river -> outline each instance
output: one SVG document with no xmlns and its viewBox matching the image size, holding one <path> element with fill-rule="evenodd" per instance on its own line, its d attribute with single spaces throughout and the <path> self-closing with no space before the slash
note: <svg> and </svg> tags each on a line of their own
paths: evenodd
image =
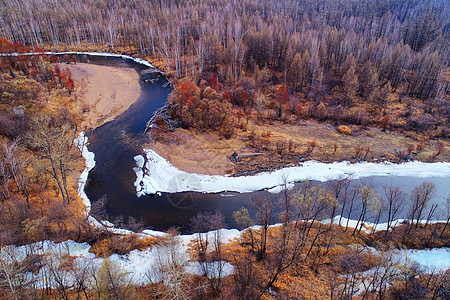
<svg viewBox="0 0 450 300">
<path fill-rule="evenodd" d="M 106 210 L 109 221 L 121 216 L 126 220 L 130 216 L 144 221 L 146 228 L 157 230 L 166 230 L 171 227 L 175 227 L 184 233 L 189 232 L 189 220 L 200 212 L 212 212 L 217 210 L 223 213 L 228 228 L 237 226 L 232 218 L 232 213 L 242 207 L 247 207 L 252 215 L 256 214 L 251 202 L 260 197 L 270 197 L 277 200 L 282 194 L 273 194 L 266 191 L 260 191 L 249 193 L 217 193 L 209 194 L 189 192 L 155 195 L 145 195 L 137 198 L 134 183 L 136 175 L 132 168 L 136 166 L 133 156 L 142 154 L 142 147 L 147 138 L 143 133 L 146 124 L 155 111 L 164 104 L 172 89 L 163 87 L 167 81 L 160 73 L 144 74 L 140 72 L 148 67 L 126 59 L 111 57 L 89 56 L 90 62 L 97 64 L 135 68 L 140 74 L 140 84 L 142 92 L 139 100 L 120 116 L 89 133 L 89 150 L 95 153 L 96 167 L 90 172 L 85 191 L 91 202 L 95 202 L 105 194 L 107 198 Z M 438 177 L 428 178 L 388 176 L 367 178 L 375 185 L 375 191 L 383 196 L 383 187 L 387 185 L 400 186 L 404 191 L 409 193 L 414 187 L 425 181 L 432 181 L 436 186 L 437 193 L 433 199 L 443 209 L 450 191 L 448 177 Z M 408 207 L 404 206 L 399 217 L 406 217 Z M 87 60 L 87 55 L 79 55 L 78 60 L 82 62 Z M 294 186 L 294 191 L 299 188 L 300 182 Z M 386 216 L 382 214 L 381 221 L 385 220 Z M 357 184 L 360 180 L 354 180 L 352 184 Z M 278 222 L 275 216 L 273 222 Z"/>
</svg>

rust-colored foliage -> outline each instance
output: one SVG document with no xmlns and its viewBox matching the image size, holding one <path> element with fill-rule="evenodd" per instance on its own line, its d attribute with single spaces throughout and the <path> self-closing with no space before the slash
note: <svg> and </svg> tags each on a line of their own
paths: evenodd
<svg viewBox="0 0 450 300">
<path fill-rule="evenodd" d="M 388 126 L 389 128 L 390 123 L 390 119 L 389 115 L 387 115 L 383 116 L 380 120 L 380 122 L 383 128 L 383 130 L 386 130 Z"/>
<path fill-rule="evenodd" d="M 420 143 L 416 145 L 416 148 L 417 152 L 421 152 L 425 147 L 425 145 L 423 141 L 421 142 Z"/>
<path fill-rule="evenodd" d="M 0 38 L 0 53 L 10 53 L 14 52 L 14 45 L 7 39 L 3 37 L 4 38 Z"/>
<path fill-rule="evenodd" d="M 301 104 L 298 104 L 296 105 L 294 110 L 296 115 L 298 116 L 302 116 L 304 113 L 304 109 Z"/>
<path fill-rule="evenodd" d="M 227 98 L 230 97 L 225 93 L 221 96 L 214 91 L 211 87 L 207 87 L 202 91 L 191 81 L 186 79 L 181 81 L 175 86 L 172 98 L 172 114 L 181 121 L 182 125 L 187 128 L 210 129 L 217 130 L 228 138 L 232 135 L 234 124 L 233 118 L 230 114 L 231 105 Z"/>
<path fill-rule="evenodd" d="M 29 48 L 23 43 L 21 42 L 18 42 L 14 43 L 14 48 L 15 52 L 20 53 L 28 53 L 30 52 Z"/>
<path fill-rule="evenodd" d="M 289 96 L 286 87 L 283 85 L 282 85 L 278 87 L 275 94 L 275 101 L 280 105 L 286 104 L 289 100 Z"/>
<path fill-rule="evenodd" d="M 222 96 L 224 100 L 225 100 L 231 103 L 231 99 L 230 95 L 226 92 L 223 92 Z"/>
<path fill-rule="evenodd" d="M 218 89 L 218 83 L 217 79 L 213 76 L 211 76 L 209 83 L 210 87 L 216 90 Z"/>
<path fill-rule="evenodd" d="M 410 155 L 414 149 L 414 146 L 412 145 L 408 145 L 407 152 L 408 155 Z"/>
</svg>

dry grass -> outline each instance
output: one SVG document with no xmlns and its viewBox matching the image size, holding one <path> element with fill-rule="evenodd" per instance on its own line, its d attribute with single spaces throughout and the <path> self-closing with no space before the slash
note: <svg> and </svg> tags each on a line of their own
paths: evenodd
<svg viewBox="0 0 450 300">
<path fill-rule="evenodd" d="M 149 143 L 146 147 L 153 149 L 179 169 L 189 172 L 209 174 L 235 174 L 248 171 L 272 169 L 294 164 L 304 159 L 312 159 L 324 162 L 340 161 L 345 160 L 354 162 L 359 160 L 374 161 L 386 160 L 396 162 L 402 161 L 398 153 L 408 154 L 411 144 L 414 148 L 408 158 L 427 162 L 438 161 L 450 161 L 450 144 L 448 140 L 430 140 L 422 142 L 399 133 L 390 131 L 384 132 L 379 128 L 365 128 L 358 126 L 350 126 L 353 135 L 343 135 L 338 133 L 334 125 L 308 120 L 303 120 L 296 124 L 291 124 L 275 121 L 270 125 L 250 119 L 247 125 L 250 130 L 237 130 L 236 135 L 230 139 L 226 139 L 213 132 L 198 132 L 191 130 L 177 129 L 174 133 L 178 138 L 178 142 L 167 144 L 161 141 Z M 228 158 L 234 151 L 241 153 L 262 152 L 262 155 L 243 161 L 236 165 L 231 163 Z M 260 144 L 264 139 L 270 144 L 268 149 L 254 148 L 249 136 L 257 136 Z M 281 140 L 287 145 L 290 140 L 295 146 L 292 151 L 277 152 L 277 144 Z M 436 153 L 439 142 L 445 147 L 434 160 L 432 155 Z M 316 140 L 317 144 L 313 151 L 308 152 L 308 142 Z M 358 146 L 362 149 L 354 149 Z M 270 130 L 270 135 L 266 134 Z"/>
<path fill-rule="evenodd" d="M 104 233 L 102 234 L 104 235 L 93 242 L 89 251 L 94 254 L 98 257 L 108 257 L 113 254 L 117 254 L 122 255 L 130 252 L 137 249 L 141 251 L 153 247 L 157 243 L 157 239 L 152 237 L 141 238 L 140 236 L 134 234 L 130 235 L 123 236 L 119 235 L 108 235 Z"/>
<path fill-rule="evenodd" d="M 347 126 L 343 125 L 341 125 L 337 127 L 337 131 L 342 134 L 349 135 L 353 134 L 352 133 L 352 129 Z"/>
</svg>

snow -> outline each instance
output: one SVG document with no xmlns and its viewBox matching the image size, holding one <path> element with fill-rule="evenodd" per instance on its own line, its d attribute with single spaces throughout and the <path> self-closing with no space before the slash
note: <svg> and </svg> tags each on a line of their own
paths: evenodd
<svg viewBox="0 0 450 300">
<path fill-rule="evenodd" d="M 435 249 L 416 250 L 410 249 L 406 250 L 406 254 L 407 258 L 416 262 L 422 266 L 427 268 L 430 270 L 445 270 L 450 268 L 450 248 L 437 248 Z"/>
<path fill-rule="evenodd" d="M 104 259 L 96 257 L 94 253 L 89 253 L 91 246 L 87 243 L 78 243 L 70 240 L 59 243 L 47 240 L 22 246 L 5 246 L 0 249 L 0 258 L 5 261 L 11 263 L 15 262 L 10 258 L 14 257 L 16 262 L 20 262 L 26 259 L 30 255 L 38 255 L 45 256 L 47 262 L 56 267 L 61 263 L 61 259 L 67 255 L 75 257 L 74 262 L 76 266 L 87 267 L 92 267 L 95 272 L 99 269 Z M 150 272 L 154 267 L 158 260 L 158 256 L 167 254 L 167 250 L 155 246 L 145 250 L 134 250 L 124 255 L 112 254 L 107 258 L 112 262 L 118 265 L 123 272 L 129 273 L 134 284 L 146 284 L 162 280 Z M 200 265 L 196 262 L 190 261 L 190 256 L 187 250 L 196 238 L 195 234 L 191 235 L 181 235 L 176 237 L 180 242 L 180 247 L 178 250 L 179 263 L 185 267 L 185 273 L 202 275 Z M 218 275 L 217 270 L 222 267 L 222 276 L 232 275 L 234 268 L 230 263 L 222 261 L 210 262 L 207 267 L 210 271 L 208 276 L 213 277 Z M 235 229 L 231 230 L 221 229 L 221 241 L 226 242 L 240 236 L 240 232 Z M 66 280 L 67 286 L 73 286 L 75 279 L 71 273 L 62 271 L 63 276 Z M 41 282 L 45 272 L 42 268 L 38 274 L 27 274 L 38 281 L 38 287 L 42 289 Z M 58 285 L 54 282 L 50 286 L 55 287 Z M 209 232 L 210 238 L 214 232 Z M 152 232 L 159 234 L 166 234 L 158 232 Z M 15 255 L 8 255 L 13 252 Z"/>
<path fill-rule="evenodd" d="M 166 236 L 166 233 L 161 231 L 157 231 L 148 229 L 146 229 L 142 231 L 142 233 L 152 237 L 161 237 Z"/>
<path fill-rule="evenodd" d="M 207 269 L 208 277 L 209 278 L 216 278 L 220 276 L 218 275 L 225 276 L 232 275 L 234 271 L 234 267 L 230 263 L 223 261 L 213 261 L 215 262 L 211 262 L 205 263 L 205 269 Z M 203 275 L 203 273 L 201 265 L 197 262 L 189 262 L 188 265 L 187 270 L 188 268 L 190 274 L 199 275 L 199 276 Z"/>
<path fill-rule="evenodd" d="M 281 186 L 277 186 L 273 188 L 266 190 L 270 193 L 277 194 L 285 190 L 285 186 L 283 185 Z M 286 185 L 286 187 L 288 190 L 292 190 L 294 188 L 294 184 L 292 183 L 290 183 Z"/>
<path fill-rule="evenodd" d="M 360 221 L 359 225 L 357 220 L 348 219 L 344 217 L 340 217 L 340 215 L 338 215 L 333 218 L 333 224 L 337 224 L 344 227 L 348 225 L 349 228 L 355 228 L 358 224 L 358 227 L 362 226 Z M 387 223 L 380 223 L 376 224 L 371 222 L 365 221 L 362 230 L 367 233 L 371 233 L 373 231 L 385 231 L 387 228 Z M 410 221 L 407 219 L 397 219 L 393 220 L 389 230 L 391 230 L 397 226 Z M 447 220 L 429 220 L 428 223 L 431 224 L 441 223 L 441 222 L 445 223 Z M 324 224 L 329 224 L 331 221 L 331 219 L 326 219 L 319 221 Z M 424 224 L 428 221 L 424 219 L 419 222 L 422 224 Z M 340 219 L 340 224 L 339 222 Z"/>
<path fill-rule="evenodd" d="M 91 206 L 90 201 L 84 191 L 85 186 L 90 170 L 94 169 L 95 163 L 95 154 L 87 149 L 87 145 L 88 139 L 84 132 L 80 132 L 79 136 L 74 140 L 75 146 L 81 151 L 82 155 L 85 159 L 85 167 L 78 181 L 78 192 L 79 196 L 83 199 L 83 203 L 86 208 L 86 212 L 89 213 Z"/>
<path fill-rule="evenodd" d="M 137 164 L 135 170 L 137 178 L 135 184 L 138 197 L 144 194 L 155 194 L 159 192 L 175 193 L 189 191 L 209 193 L 230 192 L 237 192 L 244 193 L 267 189 L 272 193 L 281 192 L 285 177 L 288 184 L 304 180 L 310 180 L 325 181 L 339 178 L 346 175 L 351 175 L 352 179 L 373 176 L 409 176 L 426 178 L 431 177 L 450 177 L 450 162 L 425 163 L 416 161 L 399 164 L 389 163 L 372 163 L 364 162 L 352 164 L 348 162 L 322 163 L 314 161 L 308 161 L 297 166 L 285 168 L 271 172 L 260 173 L 253 176 L 243 176 L 235 177 L 189 173 L 179 170 L 153 150 L 144 149 L 147 161 L 145 166 L 147 170 L 145 175 L 143 171 L 144 163 L 144 157 L 140 155 L 135 157 Z"/>
</svg>

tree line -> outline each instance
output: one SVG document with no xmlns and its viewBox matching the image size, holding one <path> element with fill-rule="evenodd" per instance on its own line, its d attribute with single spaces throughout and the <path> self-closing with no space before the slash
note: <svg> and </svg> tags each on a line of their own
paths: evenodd
<svg viewBox="0 0 450 300">
<path fill-rule="evenodd" d="M 236 83 L 243 73 L 254 72 L 255 67 L 275 69 L 284 73 L 284 79 L 293 90 L 319 91 L 326 86 L 330 86 L 329 79 L 346 77 L 349 82 L 356 72 L 361 78 L 359 93 L 367 98 L 377 86 L 383 86 L 389 81 L 393 90 L 403 81 L 408 83 L 408 94 L 423 99 L 439 99 L 448 89 L 448 83 L 443 80 L 445 68 L 449 66 L 449 7 L 447 1 L 399 1 L 377 2 L 349 0 L 337 5 L 335 1 L 292 1 L 288 0 L 272 2 L 249 0 L 230 3 L 226 1 L 57 1 L 27 1 L 4 1 L 1 6 L 1 29 L 4 36 L 14 42 L 22 42 L 28 45 L 53 46 L 62 48 L 89 44 L 102 48 L 105 44 L 110 50 L 121 49 L 133 49 L 141 55 L 149 54 L 161 60 L 169 74 L 181 77 L 222 67 L 221 73 Z"/>
</svg>

